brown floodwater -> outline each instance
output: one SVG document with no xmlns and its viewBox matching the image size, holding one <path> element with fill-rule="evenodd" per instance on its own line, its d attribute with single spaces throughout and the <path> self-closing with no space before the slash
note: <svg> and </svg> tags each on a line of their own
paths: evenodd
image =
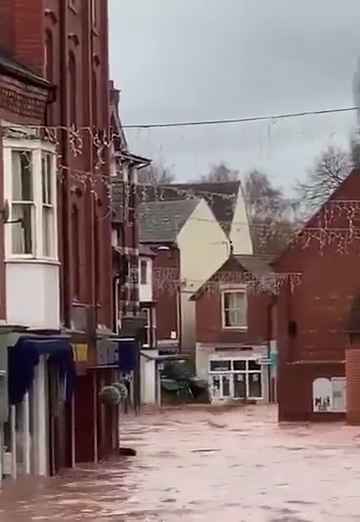
<svg viewBox="0 0 360 522">
<path fill-rule="evenodd" d="M 360 429 L 339 424 L 303 425 L 277 425 L 274 407 L 223 408 L 199 407 L 185 407 L 152 412 L 122 420 L 122 444 L 137 449 L 137 457 L 115 459 L 97 466 L 83 466 L 54 479 L 21 481 L 13 485 L 8 482 L 0 493 L 0 522 L 58 521 L 157 521 L 170 522 L 174 521 L 291 522 L 344 522 L 360 520 Z"/>
</svg>

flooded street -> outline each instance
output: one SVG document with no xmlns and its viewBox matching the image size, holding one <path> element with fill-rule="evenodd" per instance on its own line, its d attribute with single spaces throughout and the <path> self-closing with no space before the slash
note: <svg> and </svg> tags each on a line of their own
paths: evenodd
<svg viewBox="0 0 360 522">
<path fill-rule="evenodd" d="M 122 445 L 135 448 L 139 454 L 134 458 L 123 458 L 94 467 L 86 466 L 55 479 L 24 482 L 15 487 L 8 484 L 0 495 L 0 522 L 63 520 L 68 521 L 204 521 L 231 520 L 235 522 L 343 522 L 360 520 L 360 430 L 340 424 L 314 425 L 276 425 L 276 408 L 260 407 L 221 409 L 206 407 L 179 408 L 127 418 L 122 425 Z"/>
</svg>

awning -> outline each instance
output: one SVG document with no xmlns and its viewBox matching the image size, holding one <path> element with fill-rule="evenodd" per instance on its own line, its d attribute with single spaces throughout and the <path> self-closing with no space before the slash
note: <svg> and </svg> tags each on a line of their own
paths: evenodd
<svg viewBox="0 0 360 522">
<path fill-rule="evenodd" d="M 17 404 L 21 402 L 25 394 L 31 387 L 34 377 L 35 368 L 39 363 L 41 355 L 49 355 L 48 360 L 56 365 L 58 369 L 60 378 L 66 381 L 66 399 L 69 400 L 72 395 L 76 375 L 72 348 L 68 337 L 60 336 L 45 337 L 29 336 L 21 336 L 14 347 L 9 348 L 8 365 L 9 363 L 9 400 L 10 404 Z"/>
</svg>

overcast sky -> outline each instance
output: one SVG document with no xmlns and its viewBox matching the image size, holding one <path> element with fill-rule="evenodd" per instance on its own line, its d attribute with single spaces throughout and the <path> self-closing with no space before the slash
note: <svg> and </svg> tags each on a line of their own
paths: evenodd
<svg viewBox="0 0 360 522">
<path fill-rule="evenodd" d="M 360 51 L 360 0 L 352 0 L 217 0 L 110 0 L 110 41 L 112 77 L 122 91 L 121 113 L 124 124 L 227 118 L 321 109 L 353 105 L 352 81 Z M 309 117 L 294 120 L 224 126 L 151 130 L 127 130 L 127 136 L 133 152 L 146 155 L 173 168 L 179 180 L 193 179 L 207 172 L 211 164 L 224 161 L 244 174 L 252 168 L 259 168 L 269 173 L 276 183 L 289 187 L 295 178 L 300 178 L 322 149 L 329 144 L 347 145 L 356 114 Z"/>
</svg>

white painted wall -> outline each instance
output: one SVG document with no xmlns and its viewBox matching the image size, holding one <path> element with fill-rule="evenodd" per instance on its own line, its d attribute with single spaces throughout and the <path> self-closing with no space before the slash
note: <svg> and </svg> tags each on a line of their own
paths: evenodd
<svg viewBox="0 0 360 522">
<path fill-rule="evenodd" d="M 245 201 L 243 190 L 241 186 L 240 187 L 236 203 L 233 220 L 230 233 L 230 238 L 233 245 L 233 251 L 235 255 L 253 255 L 253 248 Z"/>
<path fill-rule="evenodd" d="M 10 324 L 24 325 L 35 328 L 58 329 L 60 325 L 59 268 L 59 264 L 57 263 L 23 260 L 15 261 L 6 262 L 6 287 L 7 321 Z"/>
<path fill-rule="evenodd" d="M 190 298 L 226 261 L 230 253 L 230 245 L 227 237 L 205 200 L 201 200 L 177 237 L 177 243 L 180 250 L 180 267 L 181 279 L 184 283 L 182 288 L 181 303 L 182 327 L 182 346 L 186 349 L 193 349 L 195 345 L 195 307 Z"/>
<path fill-rule="evenodd" d="M 253 346 L 253 350 L 243 350 L 241 346 L 220 344 L 202 343 L 197 343 L 196 348 L 196 374 L 198 378 L 207 381 L 209 380 L 209 360 L 234 359 L 252 359 L 256 357 L 266 358 L 268 353 L 268 347 L 265 345 L 261 345 Z M 263 366 L 262 372 L 263 388 L 263 402 L 269 402 L 269 391 L 268 368 L 267 366 Z M 223 351 L 216 351 L 216 348 L 227 348 Z"/>
<path fill-rule="evenodd" d="M 153 289 L 152 266 L 152 259 L 149 257 L 141 256 L 139 259 L 139 298 L 140 302 L 151 302 L 153 299 Z M 141 284 L 141 262 L 146 260 L 147 266 L 147 284 Z"/>
<path fill-rule="evenodd" d="M 154 359 L 150 359 L 142 354 L 141 355 L 141 360 L 140 364 L 141 374 L 141 400 L 142 404 L 156 404 L 157 400 L 156 390 L 157 384 L 157 375 L 156 362 Z M 152 356 L 157 356 L 159 351 L 155 350 L 147 350 L 146 354 Z"/>
</svg>

